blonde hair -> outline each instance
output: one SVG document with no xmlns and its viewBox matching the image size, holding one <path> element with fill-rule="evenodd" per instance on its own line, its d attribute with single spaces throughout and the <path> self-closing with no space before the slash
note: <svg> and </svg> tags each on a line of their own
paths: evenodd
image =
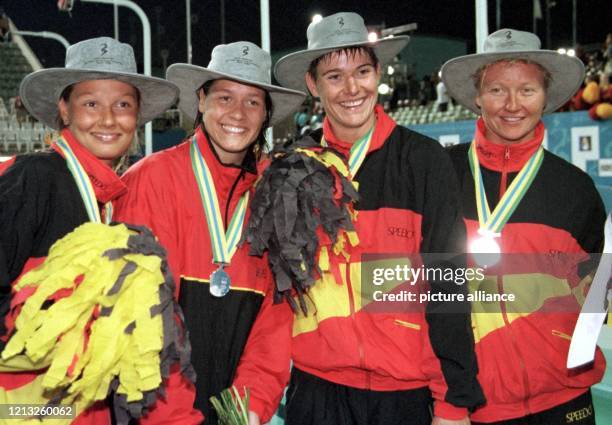
<svg viewBox="0 0 612 425">
<path fill-rule="evenodd" d="M 496 61 L 488 63 L 480 67 L 476 71 L 471 77 L 478 93 L 481 90 L 486 72 L 490 67 L 499 63 L 504 63 L 508 66 L 516 64 L 520 64 L 535 65 L 540 70 L 543 80 L 543 84 L 546 92 L 552 80 L 552 74 L 543 66 L 539 63 L 525 58 L 508 58 L 504 59 L 500 59 Z"/>
</svg>

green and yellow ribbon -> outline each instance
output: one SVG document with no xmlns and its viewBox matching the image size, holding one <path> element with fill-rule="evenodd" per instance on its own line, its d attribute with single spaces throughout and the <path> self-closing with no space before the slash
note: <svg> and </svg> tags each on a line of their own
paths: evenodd
<svg viewBox="0 0 612 425">
<path fill-rule="evenodd" d="M 73 177 L 82 199 L 90 221 L 96 223 L 102 223 L 100 214 L 94 189 L 86 172 L 68 143 L 61 135 L 55 142 L 56 146 L 61 150 L 66 161 L 67 166 Z M 109 224 L 112 219 L 113 210 L 112 203 L 109 202 L 104 205 L 105 211 L 105 224 Z"/>
<path fill-rule="evenodd" d="M 364 160 L 369 150 L 375 126 L 375 124 L 364 136 L 355 142 L 352 146 L 350 150 L 348 163 L 350 172 L 351 180 L 356 175 Z M 322 135 L 321 142 L 322 147 L 323 146 L 327 148 L 328 144 Z"/>
<path fill-rule="evenodd" d="M 240 240 L 249 197 L 249 191 L 245 192 L 239 200 L 226 232 L 224 232 L 224 227 L 219 205 L 217 193 L 212 176 L 204 158 L 201 153 L 197 143 L 195 135 L 191 141 L 190 152 L 193 172 L 200 192 L 203 207 L 207 221 L 212 244 L 213 254 L 213 262 L 220 264 L 229 264 Z"/>
<path fill-rule="evenodd" d="M 521 169 L 504 194 L 493 211 L 491 212 L 487 199 L 475 145 L 475 140 L 470 145 L 468 156 L 475 186 L 476 202 L 480 230 L 488 233 L 499 234 L 504 226 L 518 206 L 535 178 L 542 163 L 544 156 L 544 149 L 540 146 Z"/>
</svg>

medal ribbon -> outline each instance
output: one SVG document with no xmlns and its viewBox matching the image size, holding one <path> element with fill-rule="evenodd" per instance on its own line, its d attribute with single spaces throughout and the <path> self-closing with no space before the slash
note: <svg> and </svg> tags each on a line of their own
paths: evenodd
<svg viewBox="0 0 612 425">
<path fill-rule="evenodd" d="M 374 130 L 375 124 L 363 137 L 354 143 L 350 150 L 349 159 L 348 163 L 351 177 L 352 178 L 356 175 L 364 160 L 369 149 Z M 322 135 L 321 142 L 322 146 L 326 147 L 329 146 Z"/>
<path fill-rule="evenodd" d="M 208 167 L 201 153 L 197 144 L 195 135 L 191 140 L 190 153 L 193 172 L 198 185 L 211 239 L 213 252 L 213 262 L 223 264 L 229 264 L 237 248 L 241 235 L 249 197 L 249 191 L 245 192 L 239 200 L 226 232 L 225 233 L 216 190 L 212 176 Z"/>
<path fill-rule="evenodd" d="M 493 211 L 491 211 L 487 200 L 474 140 L 469 149 L 468 157 L 474 181 L 476 197 L 476 202 L 480 229 L 492 233 L 499 233 L 518 206 L 524 196 L 531 185 L 542 163 L 544 155 L 544 149 L 540 146 L 521 169 L 504 194 Z"/>
<path fill-rule="evenodd" d="M 90 221 L 97 223 L 102 222 L 94 190 L 90 180 L 83 167 L 69 145 L 61 135 L 55 142 L 56 146 L 60 149 L 66 161 L 68 168 L 72 175 L 76 184 L 82 199 Z M 112 221 L 112 213 L 113 211 L 112 204 L 109 200 L 105 205 L 105 223 L 108 224 Z"/>
</svg>

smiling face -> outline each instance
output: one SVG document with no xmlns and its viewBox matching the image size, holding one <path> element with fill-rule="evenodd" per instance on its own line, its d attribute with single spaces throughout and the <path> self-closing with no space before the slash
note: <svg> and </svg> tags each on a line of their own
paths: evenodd
<svg viewBox="0 0 612 425">
<path fill-rule="evenodd" d="M 320 99 L 335 135 L 342 140 L 353 143 L 366 134 L 373 125 L 375 120 L 374 110 L 377 100 L 377 91 L 380 78 L 380 67 L 364 49 L 357 49 L 352 51 L 343 50 L 334 52 L 322 58 L 317 64 L 314 75 L 307 73 L 306 80 L 308 87 L 312 94 Z"/>
<path fill-rule="evenodd" d="M 536 64 L 519 61 L 501 61 L 491 65 L 485 69 L 480 79 L 479 92 L 476 98 L 476 104 L 480 107 L 481 113 L 486 129 L 486 138 L 494 143 L 503 144 L 511 144 L 518 143 L 532 139 L 537 125 L 540 121 L 546 104 L 546 98 L 545 75 L 541 68 Z"/>
<path fill-rule="evenodd" d="M 266 93 L 263 89 L 229 80 L 221 79 L 214 81 L 206 93 L 200 88 L 199 95 L 199 110 L 203 115 L 203 121 L 217 155 L 224 164 L 241 164 L 249 148 L 256 142 L 266 118 Z"/>
<path fill-rule="evenodd" d="M 113 162 L 125 153 L 133 140 L 137 126 L 139 107 L 139 95 L 137 89 L 131 85 L 117 80 L 89 80 L 73 85 L 67 99 L 61 98 L 58 105 L 61 120 L 79 142 L 83 146 L 100 160 L 111 166 Z"/>
</svg>

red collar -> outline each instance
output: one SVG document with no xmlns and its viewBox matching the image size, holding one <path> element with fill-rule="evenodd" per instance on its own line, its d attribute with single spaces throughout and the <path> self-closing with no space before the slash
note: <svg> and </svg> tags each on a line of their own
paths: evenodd
<svg viewBox="0 0 612 425">
<path fill-rule="evenodd" d="M 483 119 L 479 118 L 477 122 L 475 136 L 476 146 L 479 163 L 486 168 L 497 171 L 518 172 L 540 146 L 543 141 L 545 129 L 544 124 L 540 121 L 536 127 L 534 137 L 530 140 L 516 144 L 504 145 L 494 143 L 485 138 L 485 125 Z"/>
<path fill-rule="evenodd" d="M 368 152 L 369 153 L 378 149 L 382 146 L 397 124 L 385 113 L 383 107 L 378 104 L 375 107 L 374 112 L 376 115 L 376 120 L 374 132 L 372 138 Z M 325 139 L 328 144 L 348 157 L 352 144 L 338 139 L 334 134 L 328 118 L 326 117 L 323 124 L 323 132 Z"/>
<path fill-rule="evenodd" d="M 91 152 L 81 145 L 71 132 L 67 129 L 63 129 L 61 134 L 72 150 L 88 175 L 92 184 L 97 199 L 100 203 L 104 204 L 119 197 L 127 191 L 127 188 L 116 173 L 107 165 L 94 156 Z M 61 151 L 54 142 L 51 147 L 63 157 Z"/>
<path fill-rule="evenodd" d="M 207 139 L 200 126 L 195 132 L 195 136 L 201 153 L 204 158 L 213 178 L 217 195 L 220 199 L 224 199 L 228 196 L 238 177 L 242 172 L 243 176 L 236 185 L 233 196 L 241 195 L 254 185 L 257 178 L 257 174 L 242 167 L 231 164 L 223 164 L 219 159 L 211 144 Z"/>
</svg>

